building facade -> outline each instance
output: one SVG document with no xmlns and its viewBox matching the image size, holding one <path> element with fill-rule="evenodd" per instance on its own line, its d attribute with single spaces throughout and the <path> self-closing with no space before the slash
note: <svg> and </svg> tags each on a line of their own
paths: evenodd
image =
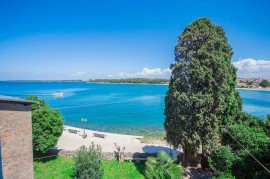
<svg viewBox="0 0 270 179">
<path fill-rule="evenodd" d="M 0 96 L 0 137 L 1 145 L 0 143 L 1 155 L 1 164 L 2 172 L 0 178 L 9 179 L 30 179 L 34 178 L 33 173 L 33 159 L 32 136 L 32 126 L 31 105 L 35 102 L 26 100 L 15 98 Z"/>
</svg>

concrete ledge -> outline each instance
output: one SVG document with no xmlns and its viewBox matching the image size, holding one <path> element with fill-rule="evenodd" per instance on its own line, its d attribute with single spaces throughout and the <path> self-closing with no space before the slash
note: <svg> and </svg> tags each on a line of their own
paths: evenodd
<svg viewBox="0 0 270 179">
<path fill-rule="evenodd" d="M 136 160 L 136 158 L 143 158 L 145 159 L 150 156 L 156 156 L 156 154 L 150 153 L 140 153 L 138 152 L 134 153 L 128 152 L 126 153 L 125 154 L 125 158 L 129 160 Z M 69 151 L 53 149 L 50 149 L 51 154 L 53 155 L 66 156 L 71 157 L 76 155 L 77 151 Z M 102 154 L 103 158 L 107 160 L 111 160 L 116 159 L 116 151 L 114 152 L 102 152 Z"/>
</svg>

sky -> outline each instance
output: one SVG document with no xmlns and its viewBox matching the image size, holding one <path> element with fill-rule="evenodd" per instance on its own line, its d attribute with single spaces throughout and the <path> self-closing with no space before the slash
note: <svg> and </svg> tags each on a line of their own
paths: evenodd
<svg viewBox="0 0 270 179">
<path fill-rule="evenodd" d="M 167 0 L 138 0 L 134 1 L 122 0 L 67 0 L 59 1 L 0 0 L 0 80 L 54 80 L 112 78 L 130 78 L 135 77 L 158 78 L 168 78 L 170 74 L 169 66 L 174 62 L 174 48 L 181 33 L 186 26 L 198 18 L 207 17 L 215 24 L 223 27 L 234 52 L 232 62 L 238 69 L 238 77 L 255 77 L 270 78 L 270 1 L 266 0 L 257 1 L 251 0 L 240 1 L 232 0 L 223 1 L 209 0 Z"/>
</svg>

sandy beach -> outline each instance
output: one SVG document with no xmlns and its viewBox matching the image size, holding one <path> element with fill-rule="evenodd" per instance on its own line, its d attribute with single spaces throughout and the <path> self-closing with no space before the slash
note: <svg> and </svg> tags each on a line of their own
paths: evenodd
<svg viewBox="0 0 270 179">
<path fill-rule="evenodd" d="M 94 144 L 100 145 L 102 149 L 102 152 L 112 152 L 116 151 L 115 143 L 120 146 L 126 148 L 125 152 L 130 153 L 146 153 L 153 154 L 158 152 L 162 150 L 168 153 L 176 154 L 178 151 L 171 149 L 170 151 L 170 146 L 164 141 L 156 141 L 153 143 L 142 143 L 143 136 L 128 135 L 95 131 L 86 129 L 85 132 L 87 134 L 87 138 L 83 139 L 83 129 L 69 126 L 65 126 L 62 134 L 58 141 L 56 147 L 58 150 L 69 151 L 75 151 L 84 145 L 89 147 L 93 141 Z M 93 133 L 103 134 L 107 137 L 104 138 L 94 137 Z M 68 129 L 78 130 L 79 132 L 77 134 L 68 132 Z"/>
</svg>

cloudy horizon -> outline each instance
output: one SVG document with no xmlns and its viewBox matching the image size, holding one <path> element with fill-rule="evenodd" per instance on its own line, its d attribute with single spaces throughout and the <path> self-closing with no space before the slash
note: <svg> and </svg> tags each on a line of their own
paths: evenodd
<svg viewBox="0 0 270 179">
<path fill-rule="evenodd" d="M 41 71 L 34 74 L 35 78 L 33 79 L 27 79 L 19 78 L 18 76 L 23 77 L 18 73 L 12 73 L 11 77 L 14 77 L 6 80 L 78 80 L 101 79 L 109 79 L 132 78 L 158 78 L 169 79 L 171 74 L 170 68 L 154 68 L 144 67 L 143 69 L 135 72 L 124 72 L 122 71 L 115 74 L 103 75 L 100 77 L 93 75 L 89 75 L 89 72 L 81 71 L 74 72 L 66 74 L 56 73 L 51 74 Z M 237 68 L 237 78 L 261 78 L 270 79 L 270 60 L 257 60 L 250 58 L 242 59 L 231 63 Z M 59 76 L 63 76 L 63 78 L 55 79 L 52 77 L 56 75 Z"/>
<path fill-rule="evenodd" d="M 257 60 L 250 58 L 246 58 L 248 59 L 243 59 L 232 63 L 237 69 L 237 77 L 240 78 L 270 78 L 270 61 L 268 60 Z"/>
</svg>

